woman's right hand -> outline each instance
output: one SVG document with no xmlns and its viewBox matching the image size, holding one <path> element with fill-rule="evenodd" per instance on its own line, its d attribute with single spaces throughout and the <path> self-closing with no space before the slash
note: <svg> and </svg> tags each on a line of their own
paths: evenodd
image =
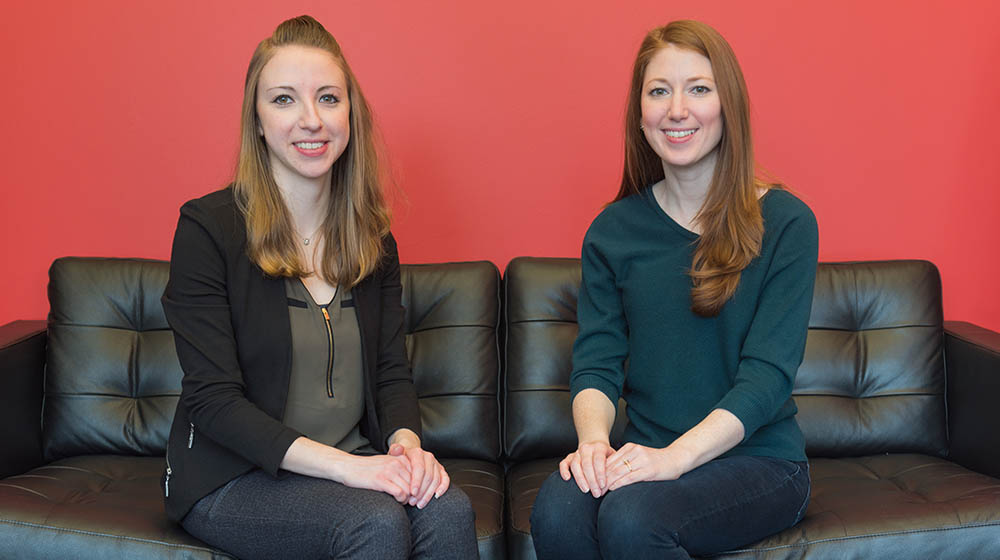
<svg viewBox="0 0 1000 560">
<path fill-rule="evenodd" d="M 595 440 L 580 443 L 577 450 L 566 456 L 559 464 L 559 472 L 564 481 L 569 481 L 572 477 L 582 492 L 589 492 L 596 498 L 604 494 L 607 489 L 607 478 L 605 468 L 607 458 L 615 452 L 607 441 Z"/>
<path fill-rule="evenodd" d="M 347 486 L 384 492 L 390 495 L 398 502 L 402 504 L 407 502 L 410 498 L 410 490 L 411 472 L 409 460 L 404 456 L 379 455 L 367 456 L 352 456 L 345 461 L 340 470 L 338 481 Z"/>
</svg>

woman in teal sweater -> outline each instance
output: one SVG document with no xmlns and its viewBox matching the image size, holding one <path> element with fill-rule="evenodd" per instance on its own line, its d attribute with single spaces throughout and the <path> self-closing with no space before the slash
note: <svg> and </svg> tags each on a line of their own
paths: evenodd
<svg viewBox="0 0 1000 560">
<path fill-rule="evenodd" d="M 571 394 L 578 444 L 542 487 L 532 517 L 532 531 L 538 558 L 687 558 L 743 546 L 793 525 L 802 518 L 809 498 L 808 467 L 791 391 L 804 350 L 817 262 L 817 225 L 810 208 L 787 191 L 756 179 L 745 81 L 732 49 L 714 29 L 696 21 L 677 21 L 647 34 L 636 59 L 626 113 L 624 173 L 619 194 L 589 227 L 582 249 L 582 282 L 578 305 L 579 334 L 574 346 Z M 628 422 L 622 447 L 614 449 L 608 440 L 620 396 L 627 402 Z"/>
</svg>

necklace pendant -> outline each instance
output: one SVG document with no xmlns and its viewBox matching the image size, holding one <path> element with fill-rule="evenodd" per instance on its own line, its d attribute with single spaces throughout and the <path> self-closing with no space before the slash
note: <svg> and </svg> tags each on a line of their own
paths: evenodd
<svg viewBox="0 0 1000 560">
<path fill-rule="evenodd" d="M 308 245 L 307 246 L 310 244 L 310 240 L 309 238 L 305 238 L 303 241 L 304 245 Z"/>
</svg>

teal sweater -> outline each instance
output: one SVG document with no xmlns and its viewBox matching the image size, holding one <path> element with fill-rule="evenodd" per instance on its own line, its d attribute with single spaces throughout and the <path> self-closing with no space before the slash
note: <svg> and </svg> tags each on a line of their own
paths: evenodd
<svg viewBox="0 0 1000 560">
<path fill-rule="evenodd" d="M 770 456 L 797 461 L 805 460 L 804 439 L 794 417 L 797 410 L 791 396 L 795 375 L 803 357 L 817 264 L 818 238 L 816 219 L 808 207 L 788 191 L 771 190 L 760 200 L 765 229 L 760 255 L 743 271 L 737 291 L 715 318 L 698 317 L 690 310 L 692 282 L 688 274 L 698 236 L 676 223 L 660 208 L 648 189 L 610 205 L 594 220 L 585 237 L 582 252 L 582 281 L 578 304 L 579 334 L 573 348 L 572 396 L 589 387 L 602 391 L 614 404 L 623 396 L 628 406 L 625 440 L 652 447 L 665 447 L 718 407 L 734 414 L 744 424 L 745 440 L 724 455 Z"/>
</svg>

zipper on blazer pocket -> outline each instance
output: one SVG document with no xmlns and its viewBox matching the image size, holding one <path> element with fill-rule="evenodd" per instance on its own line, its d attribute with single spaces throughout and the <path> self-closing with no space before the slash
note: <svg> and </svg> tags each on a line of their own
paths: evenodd
<svg viewBox="0 0 1000 560">
<path fill-rule="evenodd" d="M 323 314 L 328 337 L 328 363 L 326 380 L 327 382 L 327 393 L 329 399 L 334 397 L 332 378 L 332 372 L 334 357 L 334 343 L 330 316 L 326 307 L 320 307 L 322 314 Z"/>
<path fill-rule="evenodd" d="M 166 453 L 166 473 L 164 485 L 165 497 L 169 497 L 169 482 L 172 471 L 169 460 L 169 448 Z"/>
</svg>

